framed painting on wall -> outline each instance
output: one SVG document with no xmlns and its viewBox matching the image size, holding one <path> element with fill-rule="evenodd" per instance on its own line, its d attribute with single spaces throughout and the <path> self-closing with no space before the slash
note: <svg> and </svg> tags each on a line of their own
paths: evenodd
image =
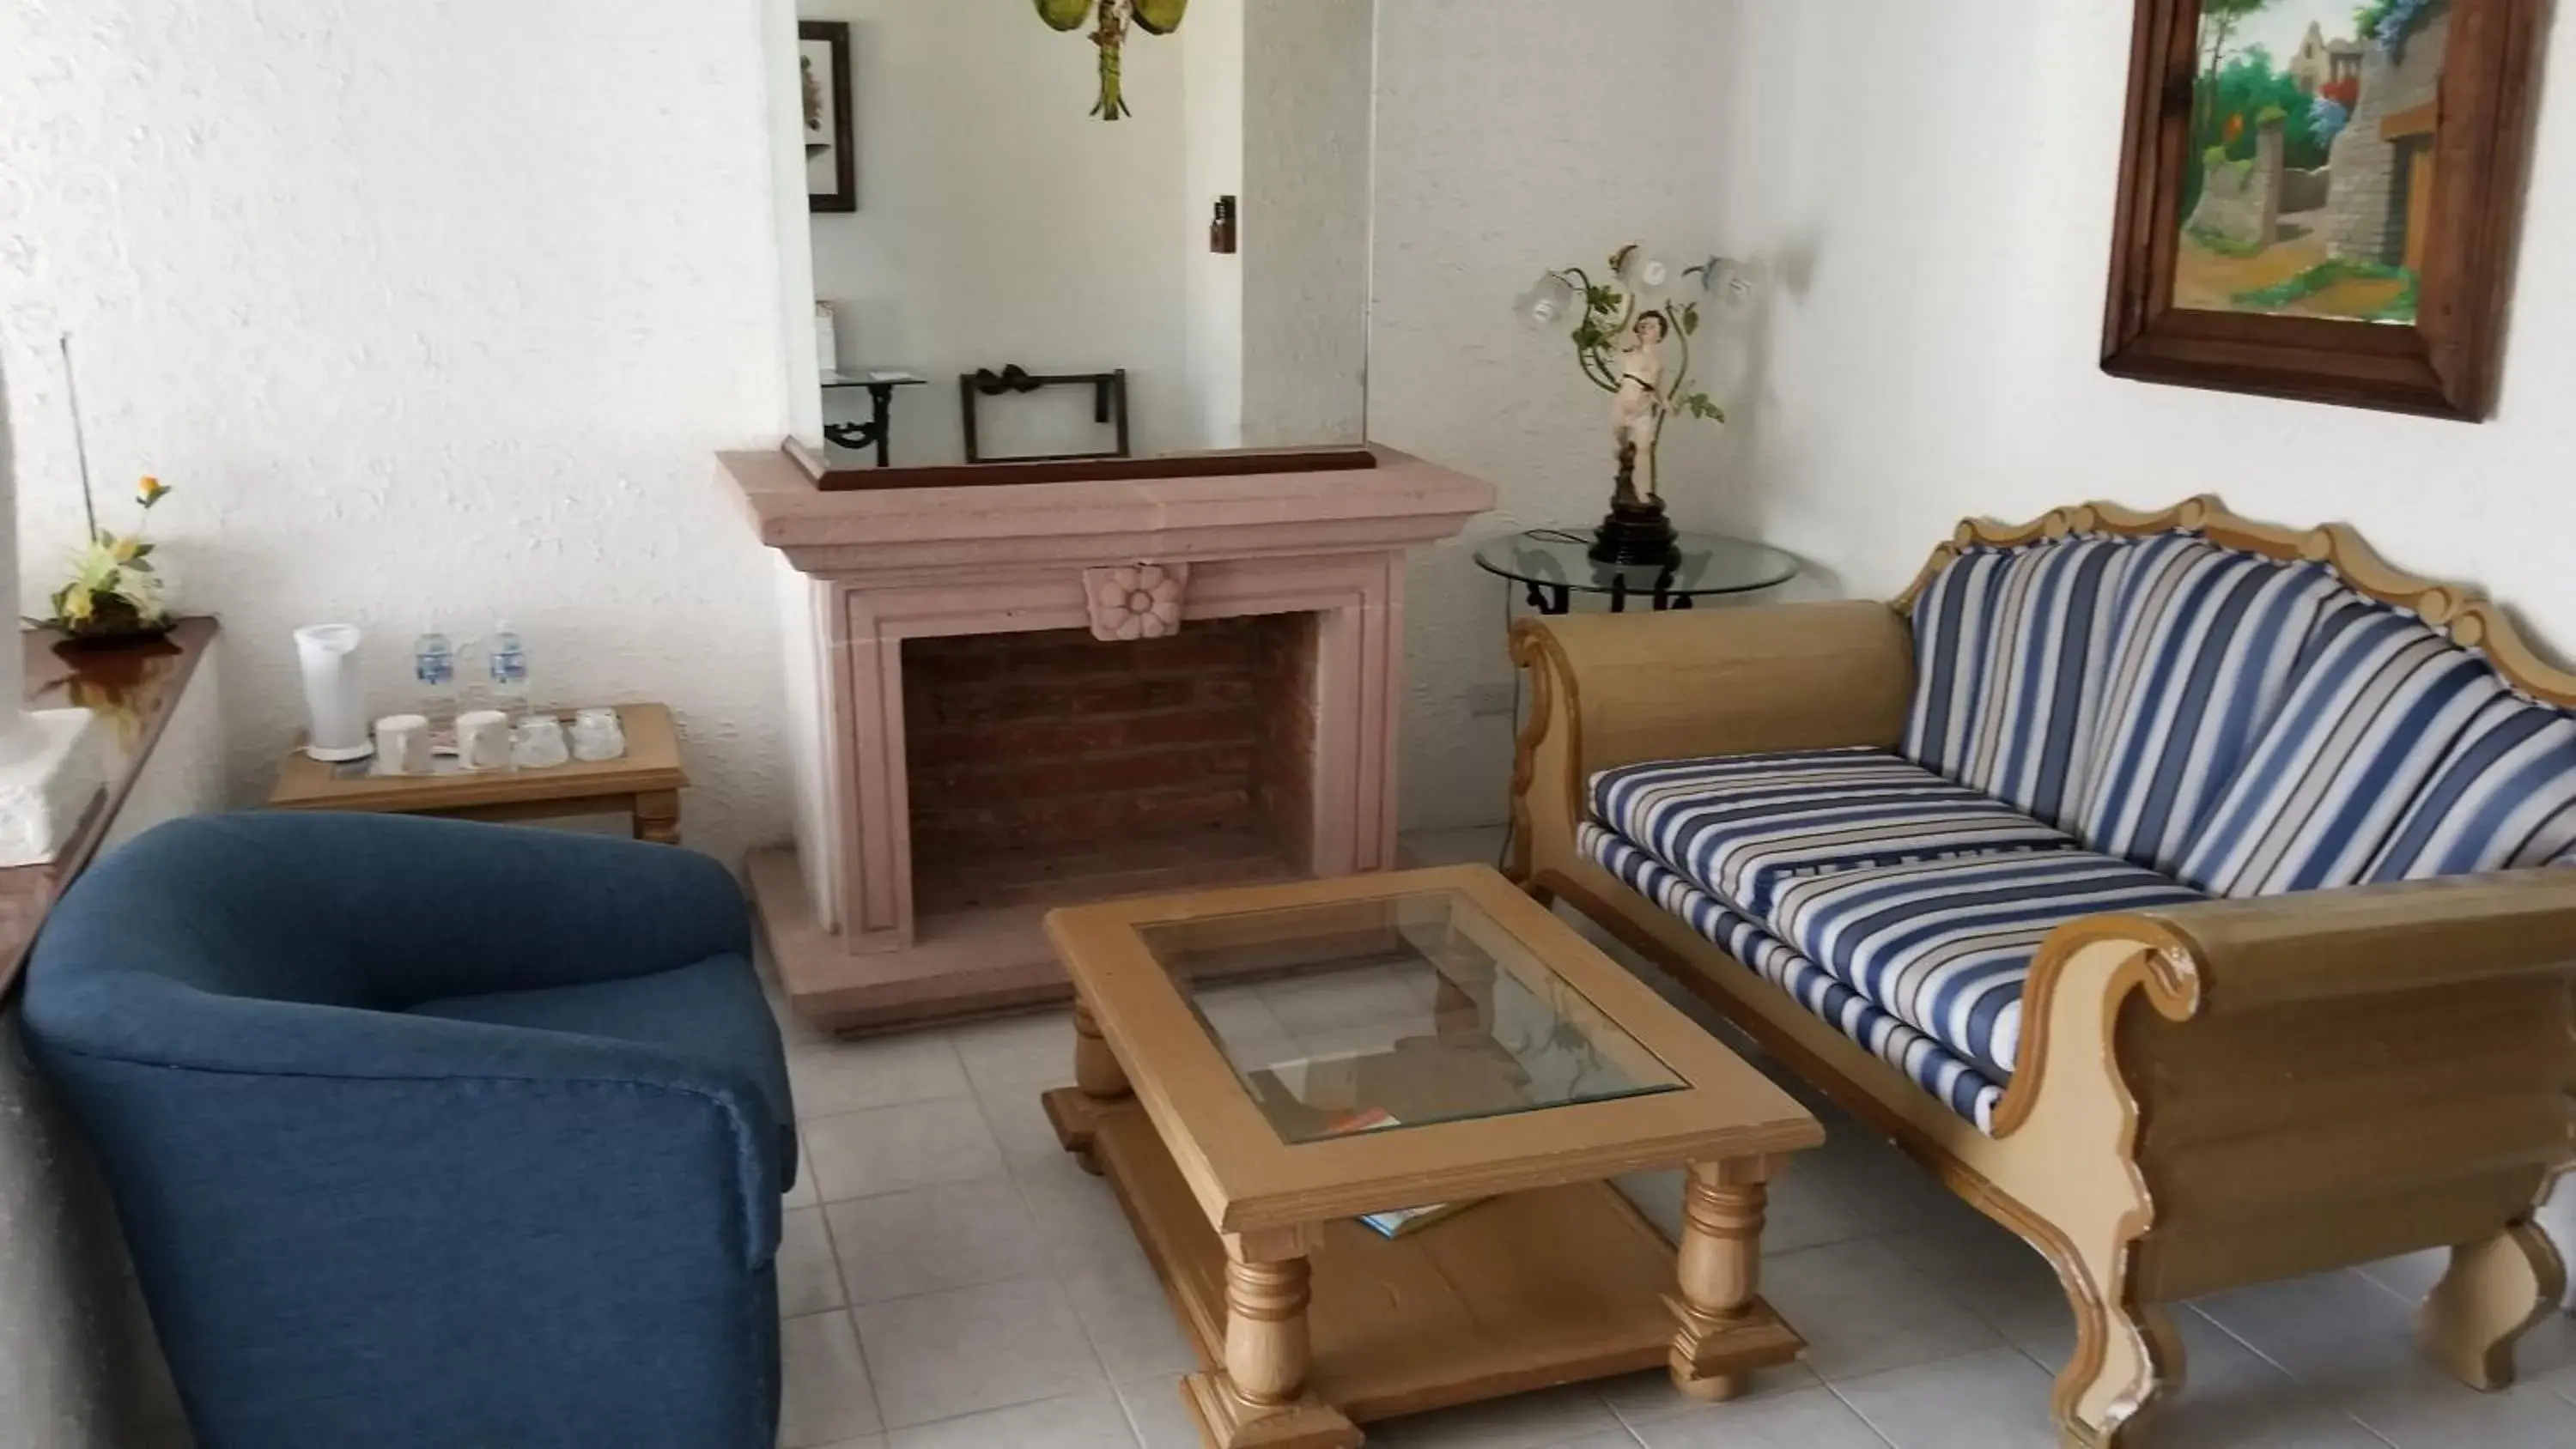
<svg viewBox="0 0 2576 1449">
<path fill-rule="evenodd" d="M 820 213 L 852 213 L 858 210 L 855 129 L 852 99 L 850 24 L 836 21 L 800 21 L 799 50 L 804 141 L 810 210 Z"/>
<path fill-rule="evenodd" d="M 2542 0 L 2138 0 L 2103 358 L 2105 371 L 2132 378 L 2480 421 L 2492 407 L 2525 164 Z"/>
</svg>

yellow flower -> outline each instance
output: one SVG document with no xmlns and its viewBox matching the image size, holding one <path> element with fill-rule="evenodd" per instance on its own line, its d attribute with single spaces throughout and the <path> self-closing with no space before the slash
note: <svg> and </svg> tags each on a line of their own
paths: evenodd
<svg viewBox="0 0 2576 1449">
<path fill-rule="evenodd" d="M 86 621 L 94 612 L 94 598 L 88 589 L 76 586 L 66 591 L 62 605 L 62 613 L 66 619 L 75 623 Z"/>
<path fill-rule="evenodd" d="M 113 538 L 111 552 L 113 558 L 119 563 L 129 562 L 135 558 L 140 544 L 140 539 L 134 535 Z"/>
<path fill-rule="evenodd" d="M 138 488 L 138 498 L 144 507 L 149 508 L 170 490 L 155 476 L 146 475 L 141 478 Z"/>
</svg>

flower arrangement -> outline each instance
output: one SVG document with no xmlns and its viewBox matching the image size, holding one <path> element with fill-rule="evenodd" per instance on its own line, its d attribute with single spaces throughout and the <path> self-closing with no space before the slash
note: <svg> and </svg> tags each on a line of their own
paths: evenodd
<svg viewBox="0 0 2576 1449">
<path fill-rule="evenodd" d="M 157 637 L 168 632 L 171 622 L 161 580 L 150 559 L 156 547 L 143 536 L 152 509 L 172 491 L 152 475 L 141 478 L 135 495 L 141 508 L 134 529 L 121 535 L 99 527 L 87 476 L 83 478 L 83 496 L 89 539 L 71 558 L 72 579 L 50 596 L 54 617 L 46 622 L 76 639 L 100 640 Z"/>
<path fill-rule="evenodd" d="M 1540 329 L 1566 328 L 1585 380 L 1612 396 L 1612 424 L 1618 467 L 1611 516 L 1604 523 L 1593 557 L 1609 563 L 1669 563 L 1674 537 L 1659 490 L 1656 459 L 1664 421 L 1674 413 L 1723 424 L 1726 415 L 1705 390 L 1693 386 L 1692 340 L 1702 328 L 1702 300 L 1714 292 L 1739 297 L 1752 290 L 1743 265 L 1717 256 L 1679 270 L 1634 242 L 1610 254 L 1606 276 L 1598 282 L 1580 266 L 1550 270 L 1519 299 L 1518 310 L 1525 324 Z"/>
</svg>

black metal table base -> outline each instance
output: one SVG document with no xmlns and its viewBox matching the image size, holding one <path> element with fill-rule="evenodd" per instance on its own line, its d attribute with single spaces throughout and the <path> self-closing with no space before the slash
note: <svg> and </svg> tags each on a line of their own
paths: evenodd
<svg viewBox="0 0 2576 1449">
<path fill-rule="evenodd" d="M 1642 597 L 1650 600 L 1653 612 L 1684 611 L 1695 609 L 1694 594 L 1673 591 L 1674 575 L 1669 570 L 1659 577 L 1654 589 L 1642 594 L 1629 588 L 1624 576 L 1613 575 L 1607 592 L 1610 613 L 1625 613 L 1630 599 Z M 1544 616 L 1562 616 L 1572 613 L 1574 590 L 1571 584 L 1525 581 L 1527 602 L 1532 609 Z"/>
</svg>

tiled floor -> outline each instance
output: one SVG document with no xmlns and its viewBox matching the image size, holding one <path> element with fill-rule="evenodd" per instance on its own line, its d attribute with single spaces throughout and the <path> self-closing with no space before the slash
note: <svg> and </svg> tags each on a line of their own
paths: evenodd
<svg viewBox="0 0 2576 1449">
<path fill-rule="evenodd" d="M 1058 1149 L 1036 1103 L 1040 1090 L 1070 1081 L 1070 1022 L 1060 1013 L 837 1044 L 789 1021 L 791 1060 L 810 1172 L 790 1198 L 780 1272 L 785 1325 L 786 1449 L 1197 1449 L 1174 1384 L 1193 1356 L 1108 1189 Z M 1772 1197 L 1765 1269 L 1768 1296 L 1811 1341 L 1807 1364 L 1764 1376 L 1755 1395 L 1726 1406 L 1696 1406 L 1651 1373 L 1371 1427 L 1371 1444 L 1408 1449 L 2055 1449 L 2046 1406 L 2051 1378 L 2072 1348 L 2072 1320 L 2042 1261 L 1846 1119 L 1823 1108 L 1830 1144 L 1796 1159 Z M 2151 1443 L 2188 1449 L 2463 1449 L 2563 1449 L 2576 1444 L 2576 1318 L 2556 1314 L 2524 1339 L 2519 1387 L 2481 1396 L 2429 1368 L 2410 1348 L 2411 1301 L 2439 1270 L 2438 1257 L 2421 1256 L 2204 1299 L 2177 1314 L 2189 1355 L 2189 1386 Z M 1625 1184 L 1669 1233 L 1679 1193 L 1670 1173 Z M 2576 1191 L 2547 1215 L 2561 1243 L 2576 1242 Z M 1470 837 L 1437 853 L 1472 858 L 1489 840 Z"/>
</svg>

